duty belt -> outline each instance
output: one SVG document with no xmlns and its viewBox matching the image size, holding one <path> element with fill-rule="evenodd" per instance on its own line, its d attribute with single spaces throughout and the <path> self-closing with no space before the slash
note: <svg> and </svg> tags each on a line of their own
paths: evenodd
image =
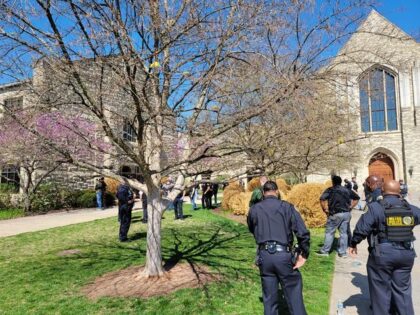
<svg viewBox="0 0 420 315">
<path fill-rule="evenodd" d="M 393 245 L 394 246 L 399 246 L 403 247 L 407 249 L 411 249 L 413 248 L 413 244 L 412 241 L 391 241 L 387 239 L 378 239 L 378 243 L 381 244 L 388 243 Z"/>
<path fill-rule="evenodd" d="M 259 244 L 259 249 L 268 251 L 271 254 L 273 254 L 277 252 L 290 252 L 290 248 L 287 246 L 282 245 L 276 242 L 265 242 L 267 243 Z"/>
</svg>

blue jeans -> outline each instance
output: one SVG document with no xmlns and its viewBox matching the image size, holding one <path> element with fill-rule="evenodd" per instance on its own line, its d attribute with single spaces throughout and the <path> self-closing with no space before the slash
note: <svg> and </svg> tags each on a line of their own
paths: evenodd
<svg viewBox="0 0 420 315">
<path fill-rule="evenodd" d="M 331 249 L 334 239 L 335 232 L 338 228 L 340 236 L 338 247 L 338 254 L 342 255 L 346 254 L 348 246 L 348 230 L 349 224 L 351 217 L 351 212 L 344 212 L 342 213 L 337 213 L 328 217 L 325 231 L 325 235 L 324 244 L 320 251 L 324 253 L 329 253 Z"/>
<path fill-rule="evenodd" d="M 191 196 L 191 202 L 193 210 L 196 210 L 198 208 L 196 202 L 197 196 L 198 194 L 196 189 L 193 194 Z"/>
<path fill-rule="evenodd" d="M 101 191 L 97 191 L 96 194 L 97 207 L 102 209 L 104 208 L 103 203 L 103 192 Z"/>
</svg>

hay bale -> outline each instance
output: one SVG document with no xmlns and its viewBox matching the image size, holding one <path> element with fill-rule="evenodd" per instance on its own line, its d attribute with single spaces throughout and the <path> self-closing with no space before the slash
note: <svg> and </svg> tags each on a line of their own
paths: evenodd
<svg viewBox="0 0 420 315">
<path fill-rule="evenodd" d="M 121 183 L 117 180 L 112 178 L 106 177 L 104 180 L 107 186 L 106 188 L 108 192 L 109 192 L 115 195 L 117 191 L 117 189 L 120 184 Z"/>
<path fill-rule="evenodd" d="M 326 181 L 325 181 L 324 185 L 327 187 L 332 187 L 333 185 L 332 184 L 332 180 L 330 179 Z"/>
<path fill-rule="evenodd" d="M 327 218 L 320 205 L 319 199 L 323 191 L 328 187 L 323 184 L 315 183 L 306 183 L 302 184 L 295 185 L 287 195 L 287 201 L 293 204 L 298 210 L 302 216 L 304 220 L 307 227 L 321 227 L 325 225 Z"/>
<path fill-rule="evenodd" d="M 260 187 L 261 187 L 260 178 L 258 177 L 253 178 L 251 181 L 248 182 L 247 189 L 248 192 L 252 192 L 256 189 Z"/>
<path fill-rule="evenodd" d="M 244 191 L 243 187 L 238 183 L 240 182 L 231 182 L 233 183 L 229 183 L 229 184 L 223 191 L 222 205 L 222 209 L 226 210 L 230 210 L 229 205 L 229 201 L 232 196 L 236 194 Z"/>
<path fill-rule="evenodd" d="M 241 192 L 231 197 L 229 204 L 230 208 L 235 215 L 247 215 L 249 211 L 249 203 L 251 198 L 252 192 Z"/>
<path fill-rule="evenodd" d="M 286 194 L 291 190 L 291 188 L 286 182 L 283 178 L 277 178 L 276 181 L 276 183 L 278 187 L 279 191 L 280 191 Z"/>
</svg>

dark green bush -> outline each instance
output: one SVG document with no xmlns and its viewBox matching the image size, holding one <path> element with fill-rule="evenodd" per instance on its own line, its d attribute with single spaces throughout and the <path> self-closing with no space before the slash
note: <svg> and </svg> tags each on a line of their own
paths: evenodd
<svg viewBox="0 0 420 315">
<path fill-rule="evenodd" d="M 2 183 L 0 185 L 0 193 L 7 193 L 9 194 L 18 192 L 18 188 L 14 185 L 10 184 Z"/>
<path fill-rule="evenodd" d="M 46 183 L 48 184 L 41 185 L 38 189 L 36 193 L 32 197 L 32 212 L 46 212 L 51 210 L 60 209 L 65 206 L 62 199 L 59 188 L 55 184 L 51 183 Z"/>
<path fill-rule="evenodd" d="M 81 191 L 79 196 L 77 197 L 75 207 L 78 208 L 89 208 L 96 207 L 96 194 L 94 190 L 83 190 L 85 191 Z"/>
<path fill-rule="evenodd" d="M 0 192 L 0 209 L 4 209 L 9 208 L 11 207 L 10 196 L 10 194 L 8 193 Z"/>
</svg>

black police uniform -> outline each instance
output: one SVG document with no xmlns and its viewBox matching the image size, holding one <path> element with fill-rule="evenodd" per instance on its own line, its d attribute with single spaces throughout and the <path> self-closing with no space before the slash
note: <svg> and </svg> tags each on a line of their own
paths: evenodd
<svg viewBox="0 0 420 315">
<path fill-rule="evenodd" d="M 134 198 L 133 193 L 130 188 L 129 190 L 128 188 L 128 197 L 123 200 L 119 200 L 119 205 L 118 203 L 119 211 L 120 222 L 119 237 L 120 241 L 124 242 L 128 240 L 128 232 L 131 224 L 132 214 L 132 210 L 134 206 Z"/>
<path fill-rule="evenodd" d="M 354 247 L 372 233 L 374 241 L 369 256 L 367 265 L 369 288 L 373 315 L 382 315 L 391 314 L 391 299 L 393 303 L 392 308 L 396 310 L 398 314 L 414 314 L 411 293 L 411 271 L 414 263 L 415 255 L 412 243 L 414 239 L 412 231 L 415 225 L 420 224 L 420 209 L 409 204 L 397 196 L 385 195 L 382 201 L 369 203 L 368 210 L 359 220 L 354 231 L 351 246 Z"/>
<path fill-rule="evenodd" d="M 296 315 L 306 314 L 302 296 L 302 278 L 300 273 L 297 269 L 293 270 L 292 255 L 290 249 L 293 243 L 294 238 L 293 233 L 297 238 L 298 244 L 301 251 L 301 255 L 305 258 L 309 257 L 310 235 L 300 215 L 291 204 L 284 201 L 280 201 L 276 197 L 268 196 L 262 201 L 251 207 L 247 220 L 249 229 L 254 236 L 259 247 L 259 251 L 257 259 L 259 267 L 262 284 L 264 308 L 264 315 L 278 315 L 278 287 L 280 282 L 291 314 Z"/>
</svg>

